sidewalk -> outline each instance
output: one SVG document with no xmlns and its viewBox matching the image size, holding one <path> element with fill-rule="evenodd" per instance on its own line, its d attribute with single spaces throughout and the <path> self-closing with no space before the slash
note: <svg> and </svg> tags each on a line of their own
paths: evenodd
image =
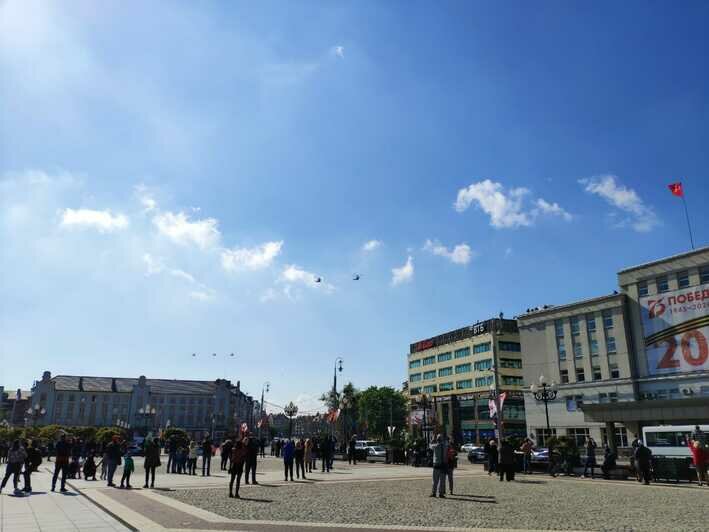
<svg viewBox="0 0 709 532">
<path fill-rule="evenodd" d="M 14 496 L 11 480 L 0 495 L 0 532 L 37 532 L 44 531 L 61 532 L 65 531 L 96 532 L 126 532 L 130 530 L 102 510 L 88 499 L 67 486 L 68 493 L 60 493 L 57 486 L 57 492 L 51 492 L 51 476 L 47 471 L 44 463 L 38 472 L 32 475 L 33 494 Z M 24 484 L 21 479 L 20 488 Z"/>
</svg>

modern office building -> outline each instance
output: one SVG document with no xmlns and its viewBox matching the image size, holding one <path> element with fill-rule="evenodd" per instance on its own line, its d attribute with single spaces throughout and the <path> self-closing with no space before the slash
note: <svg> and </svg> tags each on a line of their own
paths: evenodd
<svg viewBox="0 0 709 532">
<path fill-rule="evenodd" d="M 479 442 L 495 437 L 495 421 L 490 419 L 489 402 L 492 389 L 506 394 L 503 409 L 504 433 L 510 435 L 523 435 L 525 431 L 524 401 L 522 396 L 523 382 L 523 363 L 517 321 L 501 319 L 487 320 L 430 338 L 412 343 L 407 358 L 411 425 L 422 425 L 423 432 L 430 437 L 434 429 L 442 430 L 458 442 L 470 441 Z"/>
<path fill-rule="evenodd" d="M 239 381 L 233 386 L 230 380 L 219 379 L 212 381 L 149 379 L 144 376 L 128 378 L 60 375 L 53 377 L 47 370 L 33 388 L 31 401 L 33 408 L 42 413 L 32 421 L 37 425 L 59 424 L 74 426 L 129 426 L 135 430 L 155 433 L 170 426 L 184 428 L 193 437 L 198 439 L 211 432 L 217 440 L 245 422 L 253 428 L 254 416 L 253 399 L 241 391 Z"/>
<path fill-rule="evenodd" d="M 519 317 L 520 334 L 525 364 L 525 379 L 531 383 L 543 374 L 546 380 L 559 382 L 557 399 L 549 404 L 551 433 L 576 436 L 579 440 L 589 433 L 603 442 L 612 432 L 617 436 L 607 442 L 624 447 L 643 426 L 664 424 L 673 425 L 709 423 L 709 250 L 706 247 L 622 270 L 618 274 L 620 293 L 561 306 L 534 309 Z M 525 397 L 529 430 L 544 440 L 545 432 L 544 405 L 528 393 Z"/>
</svg>

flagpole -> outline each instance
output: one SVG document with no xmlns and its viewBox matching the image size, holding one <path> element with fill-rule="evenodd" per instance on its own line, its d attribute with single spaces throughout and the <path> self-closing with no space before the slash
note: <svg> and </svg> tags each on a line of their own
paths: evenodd
<svg viewBox="0 0 709 532">
<path fill-rule="evenodd" d="M 694 244 L 692 231 L 689 217 L 688 212 L 688 210 L 684 194 L 681 195 L 684 207 L 688 228 L 690 239 L 692 250 L 696 249 L 695 248 Z"/>
</svg>

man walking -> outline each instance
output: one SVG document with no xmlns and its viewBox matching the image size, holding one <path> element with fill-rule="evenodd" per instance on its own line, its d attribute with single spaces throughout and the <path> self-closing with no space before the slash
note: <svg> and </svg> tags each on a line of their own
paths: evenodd
<svg viewBox="0 0 709 532">
<path fill-rule="evenodd" d="M 205 436 L 202 445 L 203 456 L 202 467 L 202 476 L 210 476 L 210 469 L 212 454 L 212 445 L 211 440 L 209 436 Z"/>
<path fill-rule="evenodd" d="M 231 455 L 232 445 L 233 445 L 230 439 L 228 439 L 222 443 L 221 450 L 221 468 L 222 472 L 227 470 L 227 464 L 229 460 Z"/>
<path fill-rule="evenodd" d="M 650 484 L 651 471 L 652 453 L 650 449 L 644 445 L 641 440 L 635 451 L 635 457 L 640 477 L 639 481 L 643 481 L 646 486 Z"/>
<path fill-rule="evenodd" d="M 176 473 L 177 463 L 177 452 L 178 446 L 176 436 L 172 435 L 169 440 L 167 444 L 168 456 L 168 461 L 166 471 L 168 473 Z"/>
<path fill-rule="evenodd" d="M 251 484 L 257 485 L 256 477 L 256 473 L 258 453 L 259 449 L 257 440 L 251 436 L 245 440 L 247 440 L 246 450 L 247 448 L 245 475 L 245 484 L 249 484 L 249 475 L 251 475 Z"/>
<path fill-rule="evenodd" d="M 71 446 L 67 441 L 66 435 L 62 434 L 59 441 L 56 445 L 55 450 L 56 455 L 55 460 L 55 465 L 52 480 L 51 491 L 55 491 L 56 482 L 59 475 L 61 472 L 61 492 L 66 492 L 65 484 L 68 471 L 68 467 L 71 451 Z"/>
<path fill-rule="evenodd" d="M 438 434 L 436 437 L 436 443 L 432 444 L 433 458 L 433 478 L 432 491 L 430 497 L 436 497 L 436 492 L 440 498 L 445 498 L 445 488 L 447 461 L 448 456 L 447 447 L 442 435 Z"/>
</svg>

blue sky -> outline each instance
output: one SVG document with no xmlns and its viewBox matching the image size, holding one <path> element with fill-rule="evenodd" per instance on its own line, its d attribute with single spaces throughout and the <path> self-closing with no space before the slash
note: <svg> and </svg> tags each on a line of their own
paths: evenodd
<svg viewBox="0 0 709 532">
<path fill-rule="evenodd" d="M 245 390 L 259 396 L 262 382 L 270 380 L 272 402 L 297 401 L 304 410 L 317 408 L 316 396 L 331 385 L 333 358 L 345 358 L 343 378 L 358 385 L 401 385 L 408 343 L 505 312 L 509 317 L 538 304 L 567 302 L 612 291 L 620 268 L 689 249 L 681 201 L 671 196 L 666 184 L 683 181 L 698 244 L 706 244 L 709 144 L 706 2 L 659 3 L 493 2 L 273 2 L 246 3 L 38 2 L 9 0 L 0 6 L 0 236 L 2 243 L 0 291 L 0 384 L 27 387 L 46 369 L 59 373 L 241 380 Z"/>
</svg>

